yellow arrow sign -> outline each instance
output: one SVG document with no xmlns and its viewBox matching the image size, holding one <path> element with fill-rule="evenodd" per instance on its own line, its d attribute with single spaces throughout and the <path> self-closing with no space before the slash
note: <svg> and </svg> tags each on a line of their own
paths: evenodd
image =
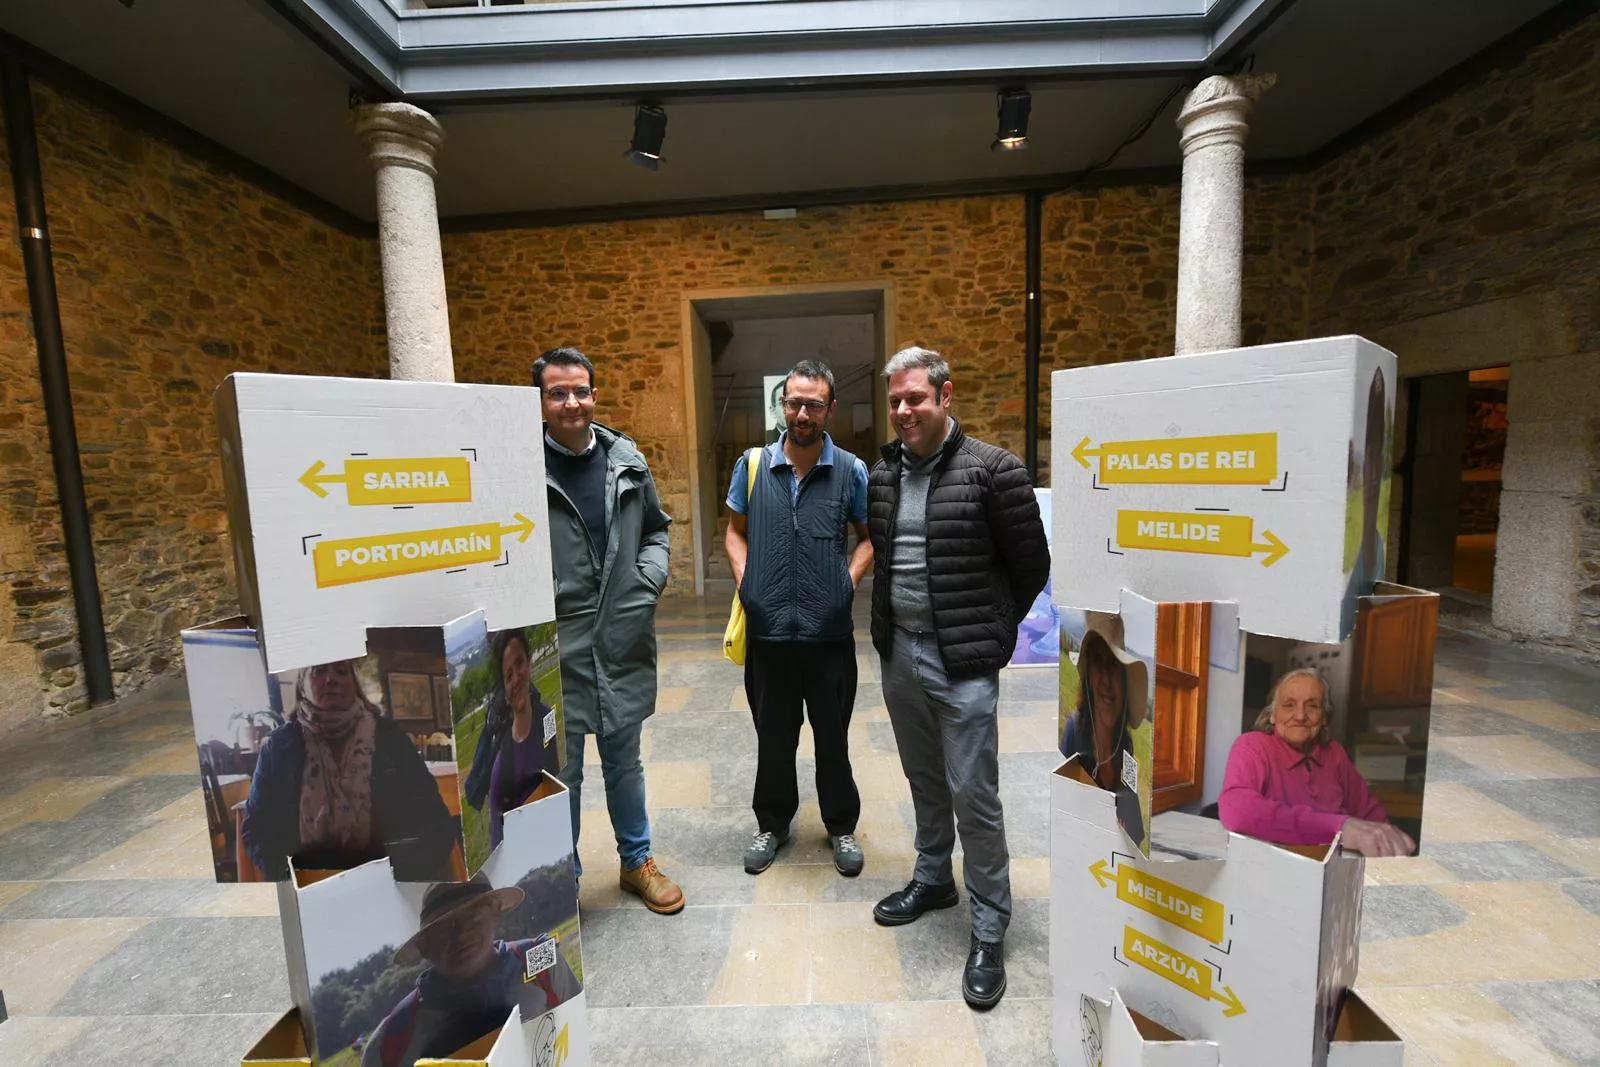
<svg viewBox="0 0 1600 1067">
<path fill-rule="evenodd" d="M 1237 434 L 1105 442 L 1095 449 L 1086 435 L 1072 451 L 1073 458 L 1085 469 L 1091 469 L 1090 457 L 1100 458 L 1099 483 L 1116 484 L 1269 485 L 1278 479 L 1278 445 L 1276 433 Z"/>
<path fill-rule="evenodd" d="M 517 522 L 508 526 L 493 522 L 424 530 L 320 541 L 314 545 L 312 553 L 316 584 L 320 588 L 436 570 L 448 570 L 470 565 L 498 561 L 502 555 L 502 538 L 516 533 L 518 543 L 526 542 L 536 524 L 522 513 L 514 513 Z"/>
<path fill-rule="evenodd" d="M 1112 870 L 1103 858 L 1088 868 L 1103 889 L 1114 884 L 1118 899 L 1155 917 L 1168 922 L 1216 944 L 1221 944 L 1225 934 L 1226 911 L 1222 903 L 1125 863 Z"/>
<path fill-rule="evenodd" d="M 1230 1018 L 1243 1014 L 1247 1010 L 1229 986 L 1214 987 L 1210 966 L 1175 949 L 1131 926 L 1125 926 L 1123 952 L 1127 960 L 1206 1000 L 1216 1000 L 1224 1005 L 1223 1015 Z"/>
<path fill-rule="evenodd" d="M 1253 519 L 1247 515 L 1119 510 L 1117 514 L 1117 543 L 1124 548 L 1195 553 L 1248 558 L 1256 553 L 1266 553 L 1261 565 L 1270 567 L 1288 553 L 1288 547 L 1270 531 L 1262 530 L 1263 544 L 1255 543 Z"/>
<path fill-rule="evenodd" d="M 321 498 L 329 495 L 323 485 L 345 484 L 348 504 L 357 506 L 471 502 L 471 465 L 465 457 L 448 456 L 399 459 L 348 458 L 342 473 L 322 473 L 327 466 L 320 460 L 313 463 L 297 481 Z"/>
<path fill-rule="evenodd" d="M 552 1067 L 560 1067 L 567 1060 L 569 1052 L 569 1026 L 564 1024 L 553 1045 L 554 1058 Z"/>
</svg>

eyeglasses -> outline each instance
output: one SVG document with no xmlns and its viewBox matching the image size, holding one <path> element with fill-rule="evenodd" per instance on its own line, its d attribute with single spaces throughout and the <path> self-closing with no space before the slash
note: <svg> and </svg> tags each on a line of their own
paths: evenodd
<svg viewBox="0 0 1600 1067">
<path fill-rule="evenodd" d="M 813 415 L 819 415 L 829 406 L 827 402 L 786 397 L 781 401 L 785 410 L 792 414 L 798 414 L 803 410 Z"/>
<path fill-rule="evenodd" d="M 559 405 L 563 405 L 570 399 L 574 398 L 580 402 L 588 401 L 594 394 L 594 390 L 590 387 L 578 387 L 571 389 L 557 387 L 549 390 L 546 394 L 551 401 Z"/>
</svg>

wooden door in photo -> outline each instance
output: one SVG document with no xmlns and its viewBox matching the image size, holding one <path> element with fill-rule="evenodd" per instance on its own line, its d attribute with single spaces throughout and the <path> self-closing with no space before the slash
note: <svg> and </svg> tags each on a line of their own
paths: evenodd
<svg viewBox="0 0 1600 1067">
<path fill-rule="evenodd" d="M 1159 603 L 1157 613 L 1153 797 L 1154 814 L 1199 801 L 1203 786 L 1205 729 L 1211 605 L 1206 602 Z"/>
</svg>

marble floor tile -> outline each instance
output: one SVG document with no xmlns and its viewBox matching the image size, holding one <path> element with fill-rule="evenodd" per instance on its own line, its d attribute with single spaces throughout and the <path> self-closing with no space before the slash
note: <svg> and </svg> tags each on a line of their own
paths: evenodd
<svg viewBox="0 0 1600 1067">
<path fill-rule="evenodd" d="M 985 1061 L 973 1012 L 960 1001 L 923 1001 L 869 1005 L 867 1013 L 874 1036 L 872 1063 L 884 1067 L 983 1067 Z"/>
<path fill-rule="evenodd" d="M 127 777 L 98 775 L 87 777 L 50 776 L 41 778 L 16 791 L 0 796 L 0 827 L 10 827 L 25 821 L 59 821 L 71 819 L 88 806 L 128 783 Z"/>
<path fill-rule="evenodd" d="M 1543 825 L 1492 799 L 1478 788 L 1463 783 L 1439 781 L 1431 777 L 1432 766 L 1425 791 L 1423 832 L 1419 850 L 1422 857 L 1429 858 L 1436 845 L 1530 839 L 1547 833 Z"/>
<path fill-rule="evenodd" d="M 1593 707 L 1582 709 L 1551 700 L 1535 699 L 1504 699 L 1497 702 L 1496 707 L 1500 712 L 1543 728 L 1560 732 L 1589 732 L 1600 731 L 1600 709 Z"/>
<path fill-rule="evenodd" d="M 44 883 L 33 893 L 0 909 L 0 920 L 123 917 L 167 917 L 191 914 L 210 900 L 220 898 L 229 887 L 219 885 L 213 880 L 185 879 L 107 879 L 103 880 L 58 880 Z"/>
<path fill-rule="evenodd" d="M 0 1062 L 10 1067 L 41 1067 L 59 1051 L 74 1044 L 79 1037 L 96 1025 L 97 1020 L 86 1018 L 69 1018 L 21 1015 L 13 1014 L 0 1028 Z"/>
<path fill-rule="evenodd" d="M 0 921 L 0 989 L 6 990 L 8 1011 L 14 1016 L 47 1014 L 67 992 L 79 976 L 97 967 L 101 960 L 152 920 L 140 918 L 75 919 Z"/>
<path fill-rule="evenodd" d="M 1476 986 L 1427 985 L 1389 988 L 1376 986 L 1360 981 L 1361 996 L 1398 1030 L 1407 1042 L 1407 1064 L 1411 1063 L 1413 1051 L 1429 1056 L 1438 1064 L 1482 1067 L 1564 1067 L 1568 1062 L 1551 1051 L 1511 1013 Z"/>
<path fill-rule="evenodd" d="M 1492 983 L 1483 987 L 1489 996 L 1518 1019 L 1528 1031 L 1539 1035 L 1542 1044 L 1576 1064 L 1600 1064 L 1600 979 L 1577 981 L 1529 983 Z"/>
<path fill-rule="evenodd" d="M 1467 844 L 1440 844 L 1430 848 L 1429 855 L 1434 862 L 1450 871 L 1463 881 L 1522 881 L 1571 878 L 1580 874 L 1523 841 L 1502 841 Z"/>
<path fill-rule="evenodd" d="M 149 1067 L 152 1051 L 159 1050 L 161 1067 L 214 1067 L 239 1060 L 238 1054 L 225 1059 L 219 1054 L 226 1049 L 246 1050 L 278 1017 L 276 1012 L 265 1014 L 169 1015 L 101 1018 L 70 1042 L 40 1061 L 40 1067 Z"/>
<path fill-rule="evenodd" d="M 1364 944 L 1400 938 L 1422 936 L 1455 926 L 1467 920 L 1468 915 L 1466 911 L 1431 887 L 1424 885 L 1380 885 L 1367 888 L 1363 895 L 1361 937 Z"/>
<path fill-rule="evenodd" d="M 787 1004 L 804 1003 L 808 1000 L 811 977 L 809 905 L 788 905 L 768 907 L 743 907 L 735 912 L 727 955 L 706 1000 L 711 1004 Z"/>
<path fill-rule="evenodd" d="M 597 1052 L 596 1063 L 649 1064 L 653 1067 L 766 1067 L 860 1067 L 871 1062 L 871 1035 L 864 1009 L 858 1005 L 803 1004 L 784 1006 L 591 1007 L 589 1013 L 592 1046 Z"/>
<path fill-rule="evenodd" d="M 1600 916 L 1600 879 L 1593 878 L 1573 879 L 1561 883 L 1561 889 L 1568 897 L 1594 915 Z"/>
<path fill-rule="evenodd" d="M 894 930 L 877 925 L 871 918 L 871 904 L 862 903 L 810 904 L 811 983 L 809 1000 L 813 1003 L 869 1003 L 903 1000 L 906 996 Z"/>
<path fill-rule="evenodd" d="M 1494 736 L 1444 736 L 1432 738 L 1430 745 L 1480 769 L 1493 778 L 1508 780 L 1579 778 L 1597 773 L 1589 765 L 1540 740 L 1518 735 Z"/>
<path fill-rule="evenodd" d="M 643 909 L 619 908 L 591 911 L 582 915 L 587 1001 L 593 1007 L 621 1007 L 641 1005 L 703 1005 L 724 965 L 731 941 L 737 909 L 717 907 L 688 907 L 674 916 L 660 916 Z"/>
<path fill-rule="evenodd" d="M 1486 796 L 1534 821 L 1547 830 L 1564 837 L 1594 836 L 1600 811 L 1600 776 L 1576 779 L 1495 782 L 1479 787 Z"/>
<path fill-rule="evenodd" d="M 58 1015 L 190 1015 L 280 1012 L 289 997 L 281 927 L 270 918 L 167 918 L 151 920 L 131 933 L 80 976 L 51 1009 Z"/>
<path fill-rule="evenodd" d="M 1052 1035 L 1052 1001 L 1047 997 L 1025 998 L 1009 993 L 994 1009 L 975 1015 L 973 1019 L 986 1064 L 998 1066 L 1003 1065 L 1046 1064 L 1053 1062 Z"/>
</svg>

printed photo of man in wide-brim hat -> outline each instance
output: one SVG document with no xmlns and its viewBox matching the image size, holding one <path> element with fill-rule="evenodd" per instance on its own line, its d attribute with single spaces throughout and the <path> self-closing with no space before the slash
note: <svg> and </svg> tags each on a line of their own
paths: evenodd
<svg viewBox="0 0 1600 1067">
<path fill-rule="evenodd" d="M 434 883 L 423 896 L 420 930 L 395 951 L 394 962 L 403 967 L 425 962 L 414 986 L 367 1039 L 361 1062 L 364 1067 L 412 1067 L 418 1058 L 446 1056 L 504 1024 L 513 1005 L 520 1007 L 522 1021 L 529 1022 L 579 993 L 582 987 L 552 935 L 505 942 L 494 937 L 500 918 L 524 901 L 522 888 L 495 888 L 482 872 L 469 882 Z"/>
</svg>

